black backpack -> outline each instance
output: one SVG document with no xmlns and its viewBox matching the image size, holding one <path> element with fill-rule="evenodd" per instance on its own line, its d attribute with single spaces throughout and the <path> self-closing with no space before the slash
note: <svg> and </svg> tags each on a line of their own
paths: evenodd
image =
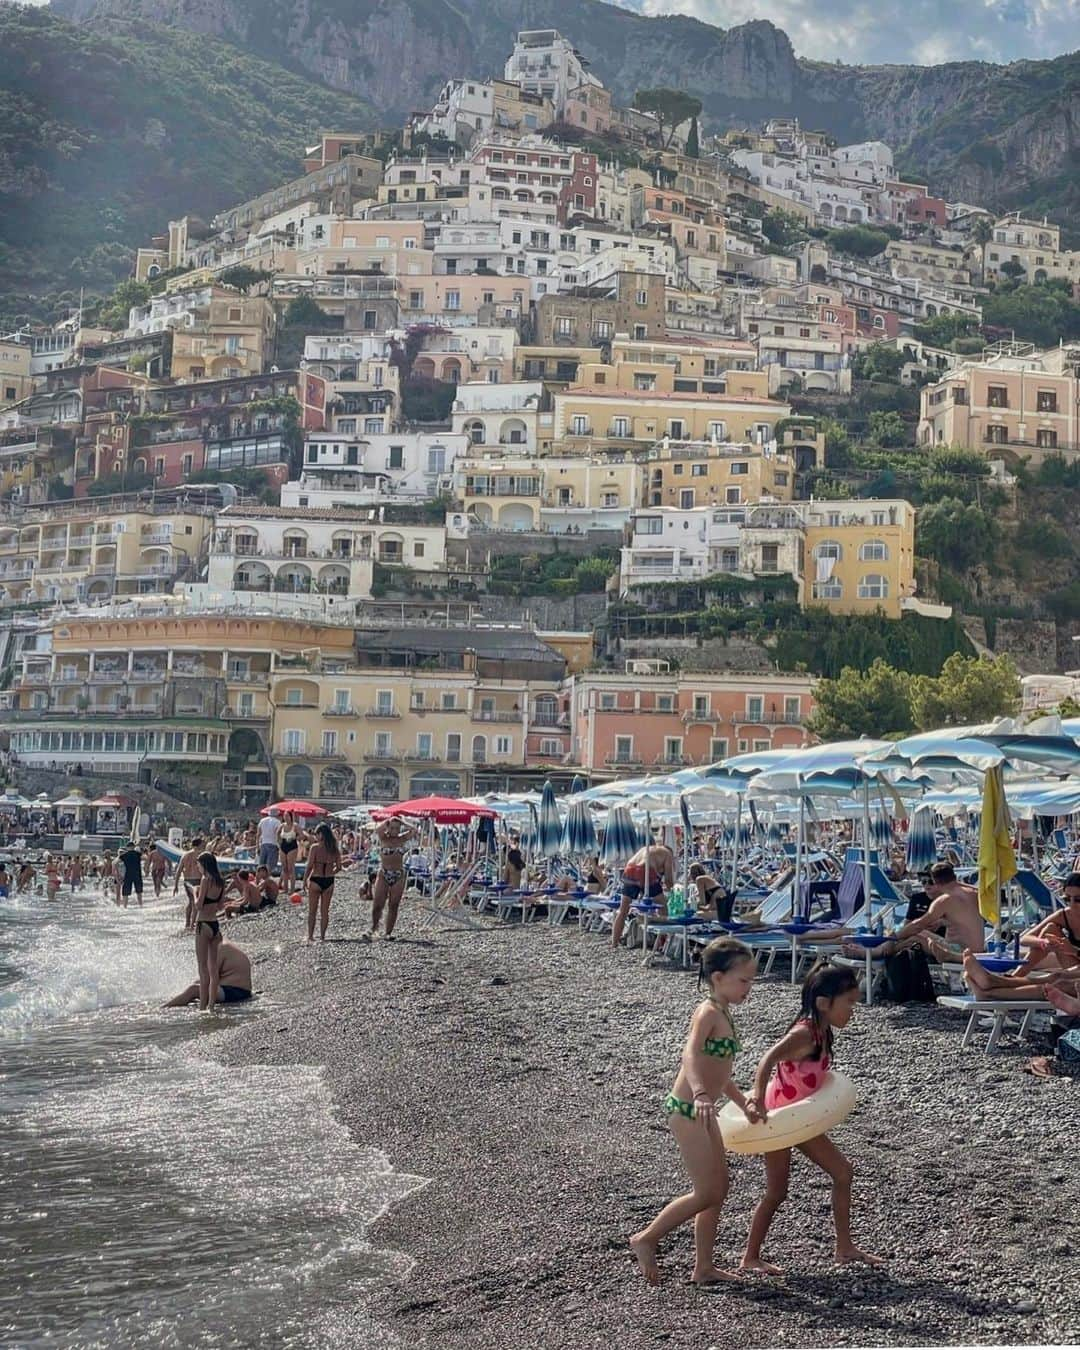
<svg viewBox="0 0 1080 1350">
<path fill-rule="evenodd" d="M 884 964 L 884 997 L 895 1003 L 935 1002 L 936 994 L 926 955 L 920 948 L 913 948 L 886 957 Z"/>
</svg>

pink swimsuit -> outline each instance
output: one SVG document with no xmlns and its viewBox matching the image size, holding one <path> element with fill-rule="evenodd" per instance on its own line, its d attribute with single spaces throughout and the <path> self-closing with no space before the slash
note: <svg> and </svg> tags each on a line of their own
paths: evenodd
<svg viewBox="0 0 1080 1350">
<path fill-rule="evenodd" d="M 821 1057 L 799 1061 L 784 1061 L 778 1064 L 766 1090 L 765 1107 L 767 1111 L 791 1105 L 810 1096 L 820 1088 L 829 1070 L 830 1060 L 827 1054 L 822 1053 Z M 813 1030 L 812 1024 L 805 1020 L 799 1023 Z"/>
</svg>

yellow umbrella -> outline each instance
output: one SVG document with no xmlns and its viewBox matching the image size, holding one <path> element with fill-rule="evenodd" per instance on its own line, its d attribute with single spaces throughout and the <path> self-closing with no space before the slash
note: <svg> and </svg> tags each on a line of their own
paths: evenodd
<svg viewBox="0 0 1080 1350">
<path fill-rule="evenodd" d="M 1000 890 L 1018 871 L 1011 840 L 1010 822 L 1004 789 L 1002 768 L 999 764 L 986 772 L 982 799 L 978 859 L 979 910 L 984 919 L 996 926 L 1000 923 Z"/>
</svg>

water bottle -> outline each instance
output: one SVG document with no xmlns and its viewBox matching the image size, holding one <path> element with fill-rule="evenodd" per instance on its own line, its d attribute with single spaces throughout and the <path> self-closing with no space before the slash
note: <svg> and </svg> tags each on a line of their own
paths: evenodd
<svg viewBox="0 0 1080 1350">
<path fill-rule="evenodd" d="M 668 918 L 680 918 L 685 912 L 685 904 L 683 888 L 681 884 L 677 884 L 672 890 L 668 905 Z"/>
</svg>

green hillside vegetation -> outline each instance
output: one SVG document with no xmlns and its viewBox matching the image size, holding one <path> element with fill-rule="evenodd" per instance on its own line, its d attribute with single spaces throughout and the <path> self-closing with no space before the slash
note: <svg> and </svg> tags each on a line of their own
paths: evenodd
<svg viewBox="0 0 1080 1350">
<path fill-rule="evenodd" d="M 67 303 L 80 285 L 104 293 L 131 270 L 135 248 L 175 218 L 188 213 L 206 216 L 299 174 L 301 154 L 320 129 L 345 126 L 353 130 L 374 124 L 370 108 L 359 99 L 323 88 L 223 42 L 138 21 L 112 21 L 108 33 L 72 24 L 44 10 L 0 4 L 0 291 L 5 324 L 31 312 L 44 318 Z"/>
</svg>

